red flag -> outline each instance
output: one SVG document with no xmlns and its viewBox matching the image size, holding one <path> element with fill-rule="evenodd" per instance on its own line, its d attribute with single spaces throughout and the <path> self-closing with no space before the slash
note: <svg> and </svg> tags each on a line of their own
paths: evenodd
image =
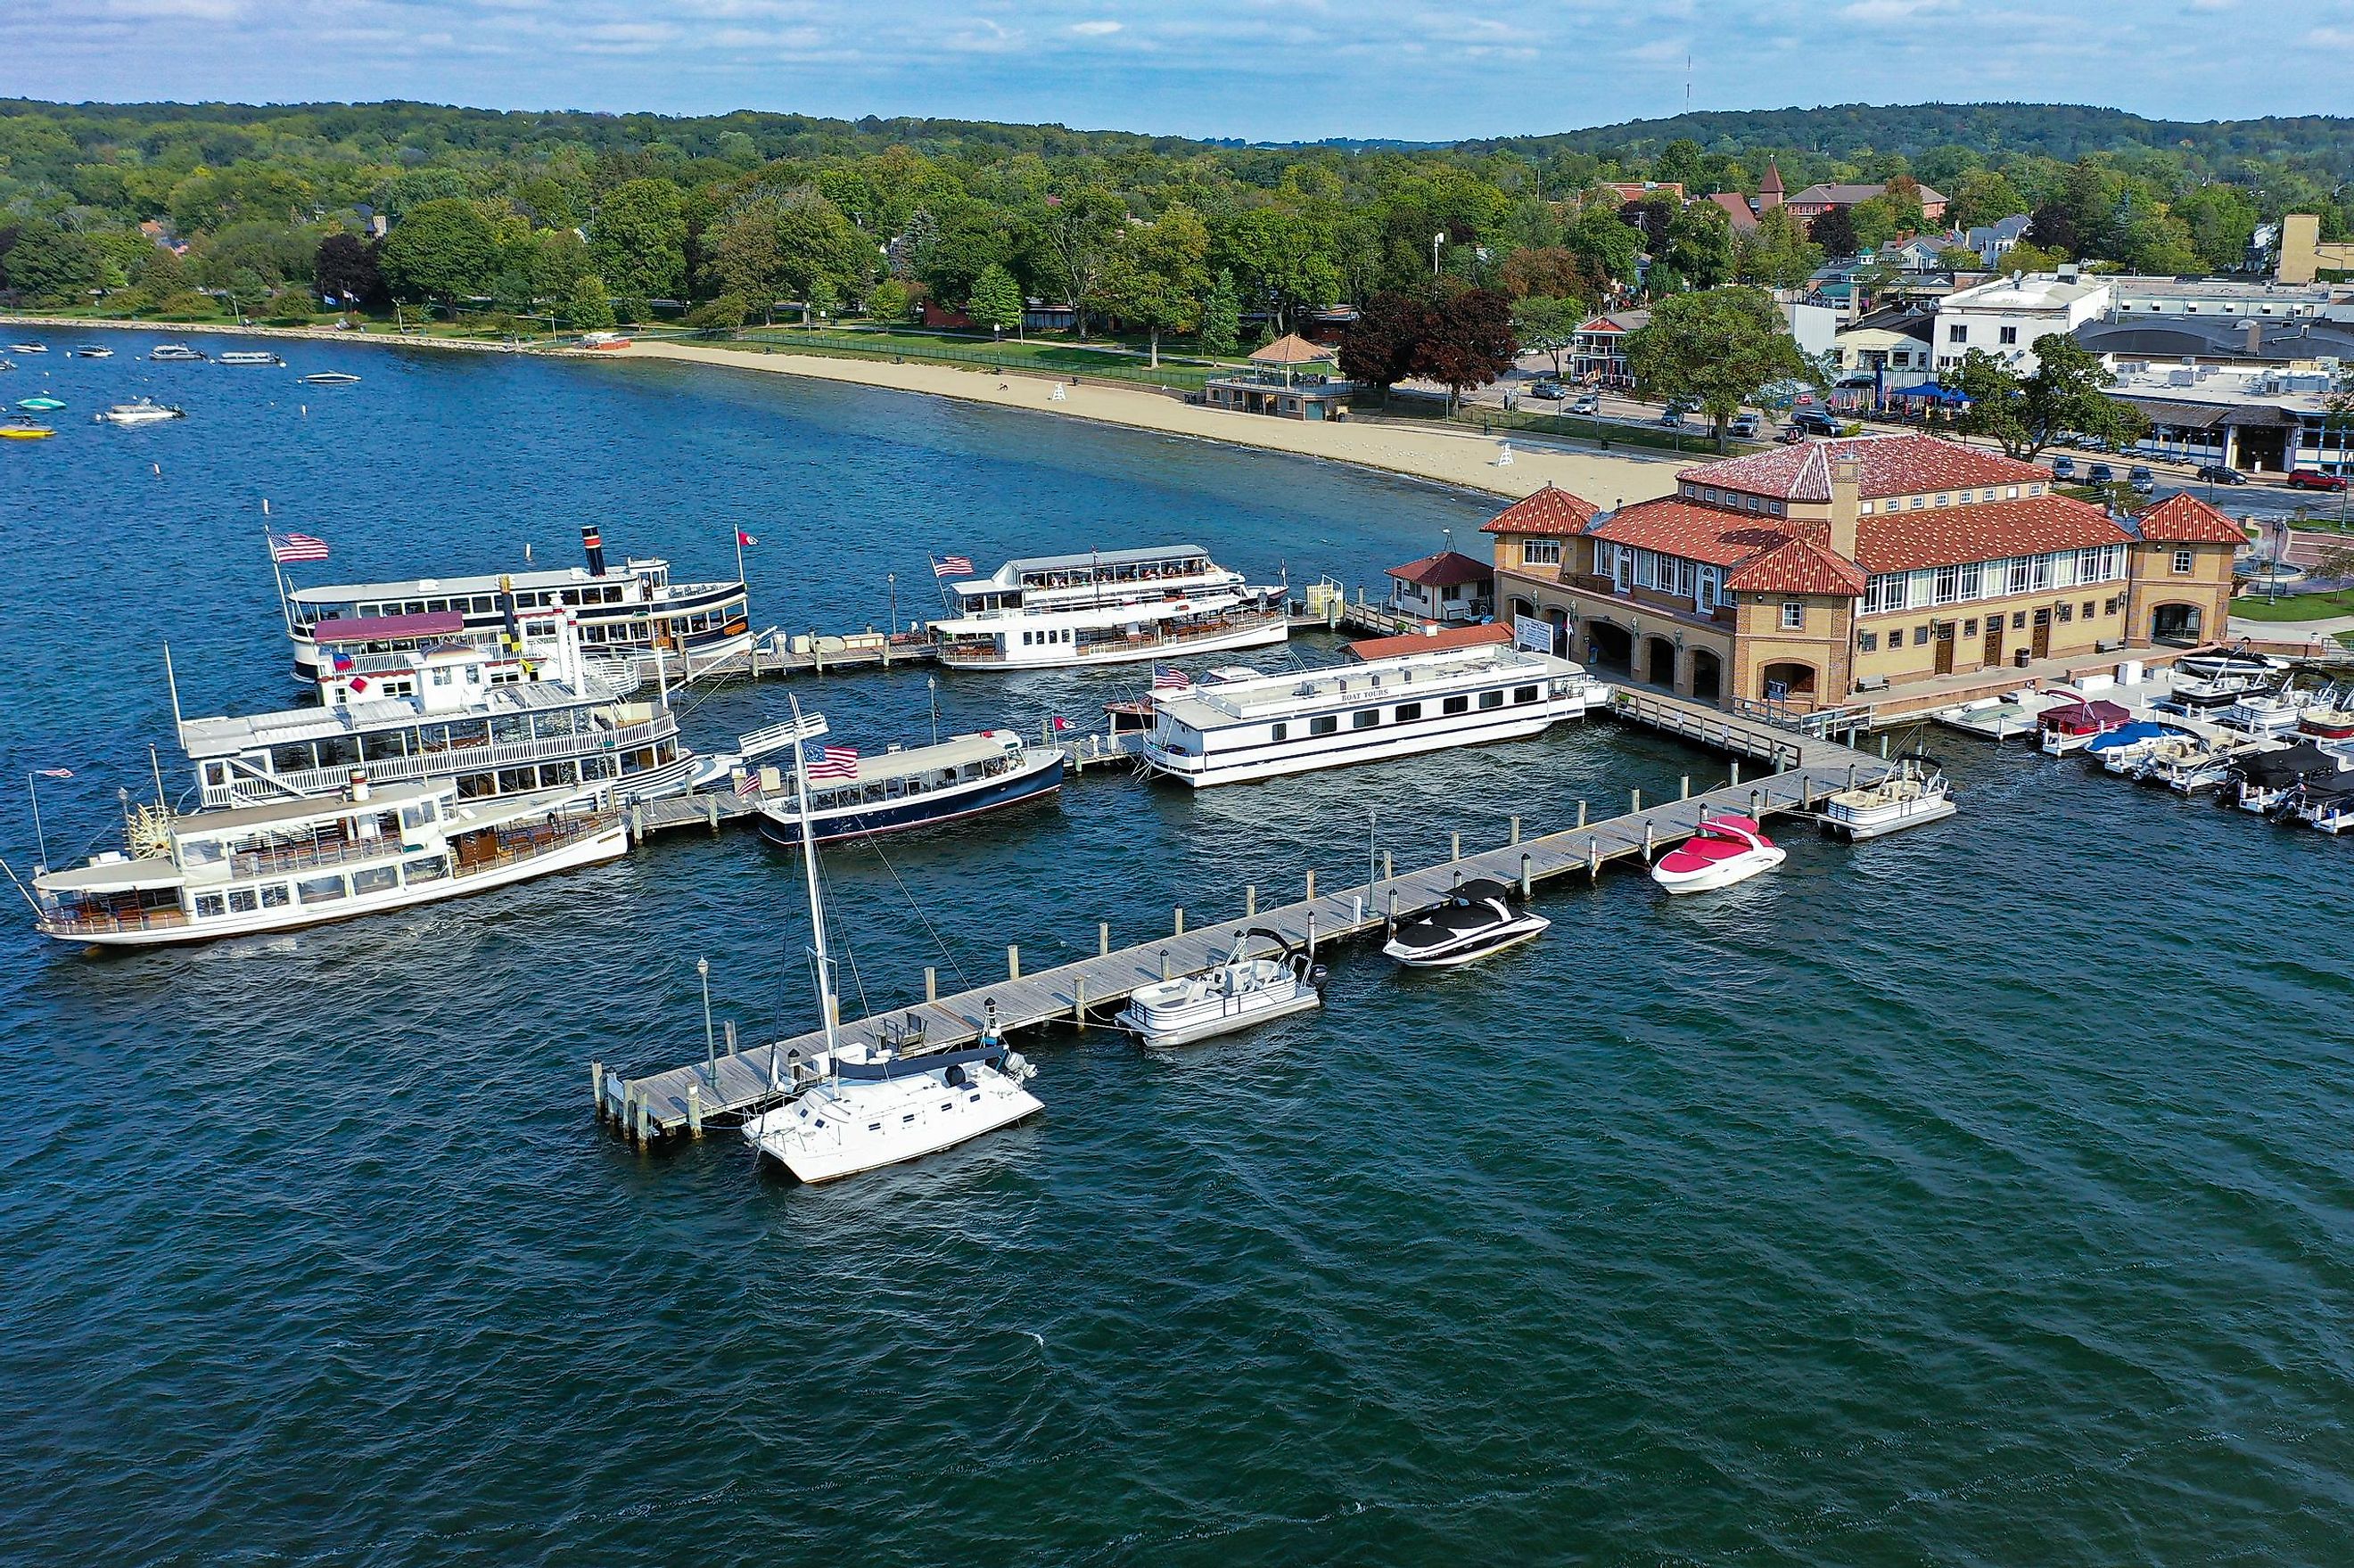
<svg viewBox="0 0 2354 1568">
<path fill-rule="evenodd" d="M 758 539 L 748 532 L 739 528 L 737 533 L 737 544 L 742 546 L 756 546 L 758 543 Z"/>
</svg>

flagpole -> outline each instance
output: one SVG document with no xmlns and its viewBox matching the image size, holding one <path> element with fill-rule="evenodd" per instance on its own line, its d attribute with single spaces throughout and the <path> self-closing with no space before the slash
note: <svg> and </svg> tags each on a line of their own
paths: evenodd
<svg viewBox="0 0 2354 1568">
<path fill-rule="evenodd" d="M 43 869 L 47 869 L 47 859 L 45 836 L 37 803 L 37 770 L 28 770 L 27 779 L 37 838 L 37 846 Z"/>
<path fill-rule="evenodd" d="M 277 548 L 270 528 L 270 502 L 264 497 L 261 503 L 264 521 L 265 548 L 271 565 L 281 609 L 281 621 L 291 639 L 293 633 L 287 586 L 280 564 Z"/>
<path fill-rule="evenodd" d="M 744 530 L 738 525 L 732 529 L 735 544 L 736 562 L 737 573 L 737 580 L 740 585 L 745 579 L 743 551 L 744 544 Z"/>
</svg>

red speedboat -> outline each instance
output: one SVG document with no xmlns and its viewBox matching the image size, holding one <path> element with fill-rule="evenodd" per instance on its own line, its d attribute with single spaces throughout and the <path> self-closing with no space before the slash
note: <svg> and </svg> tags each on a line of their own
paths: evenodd
<svg viewBox="0 0 2354 1568">
<path fill-rule="evenodd" d="M 1665 854 L 1652 869 L 1652 879 L 1670 894 L 1686 894 L 1722 888 L 1782 864 L 1787 853 L 1765 835 L 1759 823 L 1744 815 L 1730 814 L 1705 819 L 1695 836 Z"/>
</svg>

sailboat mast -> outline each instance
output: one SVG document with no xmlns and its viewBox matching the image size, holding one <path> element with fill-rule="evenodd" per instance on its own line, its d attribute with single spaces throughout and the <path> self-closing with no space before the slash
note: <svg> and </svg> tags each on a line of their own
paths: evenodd
<svg viewBox="0 0 2354 1568">
<path fill-rule="evenodd" d="M 813 811 L 801 734 L 804 724 L 796 695 L 789 696 L 796 736 L 793 746 L 797 802 L 799 809 L 818 987 L 825 1049 L 830 1062 L 837 1046 L 836 1023 L 813 827 Z"/>
</svg>

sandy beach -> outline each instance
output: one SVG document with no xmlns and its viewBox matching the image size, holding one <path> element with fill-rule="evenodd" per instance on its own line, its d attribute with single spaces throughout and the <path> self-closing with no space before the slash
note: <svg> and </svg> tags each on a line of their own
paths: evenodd
<svg viewBox="0 0 2354 1568">
<path fill-rule="evenodd" d="M 1550 450 L 1512 443 L 1512 461 L 1500 465 L 1503 441 L 1469 429 L 1373 423 L 1295 421 L 1193 406 L 1164 394 L 1119 387 L 1063 384 L 1027 374 L 998 376 L 945 366 L 738 349 L 669 342 L 643 342 L 598 357 L 659 358 L 811 377 L 926 394 L 1360 464 L 1518 499 L 1551 482 L 1606 506 L 1670 493 L 1678 470 L 1706 459 L 1690 454 L 1628 456 Z"/>
</svg>

